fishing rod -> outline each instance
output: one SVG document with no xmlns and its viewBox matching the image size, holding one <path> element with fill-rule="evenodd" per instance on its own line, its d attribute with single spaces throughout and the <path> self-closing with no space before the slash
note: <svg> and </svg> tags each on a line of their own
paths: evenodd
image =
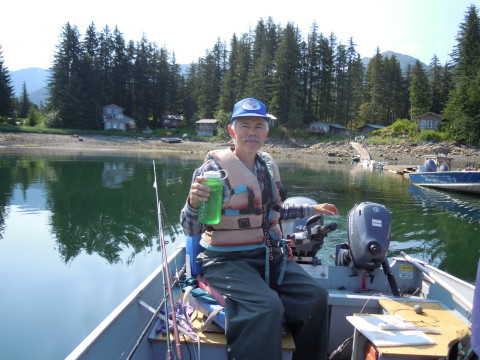
<svg viewBox="0 0 480 360">
<path fill-rule="evenodd" d="M 160 303 L 157 309 L 153 309 L 148 305 L 141 300 L 139 300 L 139 304 L 148 310 L 150 310 L 153 314 L 140 336 L 137 340 L 133 348 L 130 353 L 127 357 L 126 360 L 132 359 L 134 355 L 141 343 L 144 338 L 147 334 L 154 321 L 160 316 L 168 325 L 172 322 L 168 320 L 168 317 L 161 316 L 161 310 L 166 307 L 165 302 L 166 304 L 166 294 Z M 180 277 L 184 275 L 185 269 L 185 265 L 178 273 L 178 270 L 173 285 L 177 285 L 180 281 Z M 168 334 L 167 344 L 170 344 L 170 339 Z M 171 345 L 167 345 L 168 349 Z"/>
<path fill-rule="evenodd" d="M 182 355 L 181 344 L 179 336 L 178 326 L 176 316 L 176 311 L 173 298 L 172 285 L 170 279 L 170 273 L 168 265 L 166 247 L 163 231 L 162 220 L 161 205 L 159 200 L 156 173 L 155 162 L 153 159 L 154 179 L 154 184 L 153 186 L 155 190 L 157 210 L 158 226 L 160 244 L 163 257 L 163 269 L 165 278 L 164 283 L 166 283 L 168 292 L 168 299 L 170 303 L 170 309 L 172 316 L 172 320 L 174 336 L 175 343 L 177 356 L 179 360 L 182 360 Z M 168 346 L 168 359 L 172 359 L 172 353 L 171 348 L 172 347 Z M 167 320 L 166 324 L 167 330 L 167 342 L 169 341 L 169 337 L 168 331 L 169 325 Z M 168 311 L 166 311 L 166 316 L 168 320 Z"/>
</svg>

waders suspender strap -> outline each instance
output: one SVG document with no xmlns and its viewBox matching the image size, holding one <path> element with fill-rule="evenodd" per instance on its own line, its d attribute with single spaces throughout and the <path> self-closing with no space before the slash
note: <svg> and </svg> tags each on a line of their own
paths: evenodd
<svg viewBox="0 0 480 360">
<path fill-rule="evenodd" d="M 259 155 L 267 169 L 269 174 L 269 181 L 265 184 L 269 189 L 271 193 L 271 198 L 272 200 L 270 206 L 267 205 L 265 211 L 263 225 L 264 237 L 265 235 L 266 253 L 265 280 L 271 287 L 270 275 L 270 262 L 273 261 L 273 250 L 271 240 L 277 240 L 281 244 L 283 257 L 281 270 L 276 285 L 281 285 L 286 269 L 286 250 L 284 242 L 272 231 L 269 230 L 270 223 L 269 222 L 273 216 L 273 212 L 272 208 L 277 202 L 275 188 L 274 189 L 275 184 L 274 173 L 272 164 L 269 158 L 265 154 L 258 152 Z"/>
</svg>

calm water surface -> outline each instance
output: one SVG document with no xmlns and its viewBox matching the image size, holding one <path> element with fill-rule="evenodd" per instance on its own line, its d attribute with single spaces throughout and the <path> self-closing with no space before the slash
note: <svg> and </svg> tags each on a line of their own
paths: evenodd
<svg viewBox="0 0 480 360">
<path fill-rule="evenodd" d="M 152 271 L 160 264 L 152 159 L 156 162 L 160 198 L 166 207 L 169 247 L 175 247 L 184 237 L 177 218 L 187 195 L 193 169 L 200 164 L 203 156 L 169 155 L 117 157 L 112 155 L 92 156 L 61 156 L 1 154 L 0 162 L 0 359 L 62 359 Z M 338 222 L 338 230 L 329 235 L 320 254 L 325 264 L 332 263 L 329 257 L 337 243 L 346 242 L 346 215 L 356 202 L 369 201 L 384 204 L 392 213 L 392 239 L 389 256 L 399 255 L 402 250 L 470 282 L 474 282 L 480 246 L 477 235 L 480 228 L 480 197 L 426 190 L 412 186 L 400 176 L 384 172 L 370 172 L 361 166 L 338 162 L 324 162 L 279 160 L 282 179 L 290 196 L 303 195 L 320 202 L 334 202 L 342 214 L 325 220 Z"/>
</svg>

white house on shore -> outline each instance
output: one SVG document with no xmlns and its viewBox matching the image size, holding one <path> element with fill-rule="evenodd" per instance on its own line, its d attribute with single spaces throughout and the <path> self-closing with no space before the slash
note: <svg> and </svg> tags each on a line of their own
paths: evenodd
<svg viewBox="0 0 480 360">
<path fill-rule="evenodd" d="M 104 130 L 116 129 L 125 131 L 130 130 L 136 130 L 136 121 L 133 119 L 123 114 L 124 110 L 123 108 L 115 104 L 111 104 L 103 107 L 103 114 Z"/>
</svg>

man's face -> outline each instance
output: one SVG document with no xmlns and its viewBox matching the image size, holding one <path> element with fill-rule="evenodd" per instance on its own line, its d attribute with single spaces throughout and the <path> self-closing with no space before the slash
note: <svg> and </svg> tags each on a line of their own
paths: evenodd
<svg viewBox="0 0 480 360">
<path fill-rule="evenodd" d="M 230 134 L 235 141 L 235 147 L 249 151 L 258 151 L 263 145 L 268 133 L 266 121 L 265 119 L 257 117 L 245 117 L 236 119 L 234 128 L 229 124 L 229 130 Z"/>
</svg>

